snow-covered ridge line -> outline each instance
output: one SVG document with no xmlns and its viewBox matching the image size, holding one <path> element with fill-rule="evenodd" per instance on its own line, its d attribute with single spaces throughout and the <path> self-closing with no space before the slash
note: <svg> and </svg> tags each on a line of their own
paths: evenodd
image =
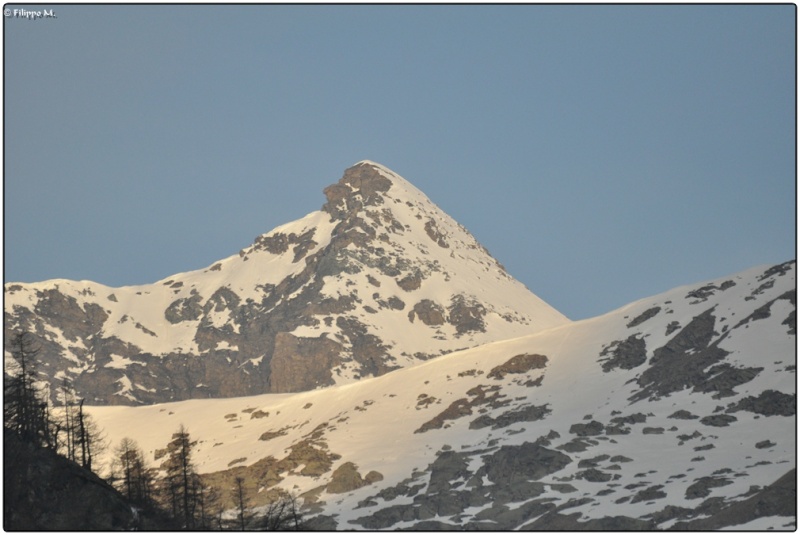
<svg viewBox="0 0 800 535">
<path fill-rule="evenodd" d="M 300 468 L 282 472 L 279 485 L 315 502 L 337 529 L 427 529 L 426 518 L 450 529 L 517 529 L 554 516 L 562 504 L 583 523 L 613 516 L 637 529 L 663 529 L 713 516 L 724 506 L 736 506 L 758 489 L 766 489 L 795 466 L 795 334 L 793 293 L 796 288 L 795 263 L 785 263 L 677 288 L 597 317 L 563 325 L 527 336 L 489 343 L 355 383 L 295 394 L 216 400 L 197 400 L 139 408 L 99 407 L 90 409 L 112 439 L 141 428 L 143 435 L 134 437 L 148 454 L 163 446 L 176 427 L 183 423 L 198 442 L 196 461 L 203 474 L 249 466 L 270 456 L 278 462 L 296 453 L 301 443 L 331 457 L 330 467 L 316 475 L 303 475 Z M 341 491 L 335 473 L 351 462 L 359 474 L 378 473 L 383 479 Z M 674 374 L 695 368 L 688 385 L 676 381 L 662 363 L 666 353 L 676 360 Z M 782 513 L 766 516 L 767 525 L 783 529 L 795 520 Z M 749 525 L 756 517 L 742 515 L 739 525 Z M 506 475 L 502 470 L 505 462 L 514 470 Z M 517 477 L 534 469 L 525 481 Z M 469 500 L 470 507 L 453 506 Z M 426 504 L 436 505 L 426 514 Z"/>
</svg>

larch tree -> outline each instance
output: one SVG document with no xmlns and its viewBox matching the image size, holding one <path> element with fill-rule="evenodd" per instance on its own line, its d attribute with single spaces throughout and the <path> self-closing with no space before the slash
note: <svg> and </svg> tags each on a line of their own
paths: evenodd
<svg viewBox="0 0 800 535">
<path fill-rule="evenodd" d="M 114 452 L 112 464 L 112 478 L 114 486 L 132 503 L 140 505 L 149 505 L 152 497 L 153 479 L 152 471 L 147 467 L 143 453 L 136 442 L 130 438 L 124 437 Z"/>
<path fill-rule="evenodd" d="M 9 348 L 13 361 L 10 372 L 4 384 L 4 428 L 16 434 L 22 441 L 35 444 L 43 447 L 54 448 L 49 409 L 47 398 L 36 384 L 38 376 L 36 360 L 39 350 L 30 339 L 30 333 L 21 332 L 14 335 L 10 341 Z"/>
<path fill-rule="evenodd" d="M 244 478 L 240 476 L 237 476 L 234 481 L 234 499 L 237 509 L 238 515 L 239 529 L 243 531 L 245 530 L 247 517 L 246 513 L 247 511 L 247 500 L 244 483 Z"/>
<path fill-rule="evenodd" d="M 164 504 L 172 513 L 173 517 L 179 520 L 185 529 L 191 529 L 195 527 L 195 515 L 197 511 L 199 495 L 195 469 L 192 460 L 192 449 L 195 443 L 192 442 L 188 432 L 182 424 L 177 433 L 173 434 L 171 442 L 167 446 L 169 457 L 162 466 L 166 473 L 162 483 L 161 493 Z"/>
</svg>

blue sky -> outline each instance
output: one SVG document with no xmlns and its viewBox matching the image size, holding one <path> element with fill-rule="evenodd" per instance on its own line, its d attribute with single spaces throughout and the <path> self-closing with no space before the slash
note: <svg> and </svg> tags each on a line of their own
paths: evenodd
<svg viewBox="0 0 800 535">
<path fill-rule="evenodd" d="M 92 280 L 113 286 L 154 282 L 175 273 L 204 267 L 249 245 L 257 235 L 318 209 L 324 203 L 323 188 L 339 179 L 344 169 L 363 158 L 380 162 L 408 179 L 464 226 L 527 287 L 572 319 L 592 317 L 651 294 L 760 265 L 796 257 L 795 94 L 795 5 L 742 5 L 270 6 L 65 6 L 5 6 L 33 10 L 54 9 L 55 19 L 4 18 L 4 258 L 6 282 L 59 278 Z"/>
</svg>

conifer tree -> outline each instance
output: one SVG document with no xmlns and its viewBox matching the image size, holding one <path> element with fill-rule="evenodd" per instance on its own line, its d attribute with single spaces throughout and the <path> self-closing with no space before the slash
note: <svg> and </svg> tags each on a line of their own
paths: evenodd
<svg viewBox="0 0 800 535">
<path fill-rule="evenodd" d="M 161 485 L 162 500 L 172 513 L 173 517 L 180 521 L 184 528 L 191 529 L 195 528 L 195 523 L 199 500 L 202 494 L 197 483 L 197 475 L 192 460 L 192 449 L 195 443 L 192 442 L 188 432 L 182 424 L 177 433 L 173 434 L 172 440 L 168 445 L 169 457 L 162 466 L 166 473 Z"/>
</svg>

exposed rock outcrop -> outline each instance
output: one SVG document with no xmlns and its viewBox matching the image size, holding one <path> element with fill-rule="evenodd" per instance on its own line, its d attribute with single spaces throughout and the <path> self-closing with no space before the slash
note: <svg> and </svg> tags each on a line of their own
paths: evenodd
<svg viewBox="0 0 800 535">
<path fill-rule="evenodd" d="M 318 338 L 299 338 L 287 333 L 278 333 L 275 337 L 275 345 L 272 356 L 270 380 L 270 391 L 278 393 L 308 390 L 322 386 L 327 386 L 333 383 L 331 371 L 339 361 L 339 355 L 343 349 L 340 344 L 322 336 Z"/>
</svg>

